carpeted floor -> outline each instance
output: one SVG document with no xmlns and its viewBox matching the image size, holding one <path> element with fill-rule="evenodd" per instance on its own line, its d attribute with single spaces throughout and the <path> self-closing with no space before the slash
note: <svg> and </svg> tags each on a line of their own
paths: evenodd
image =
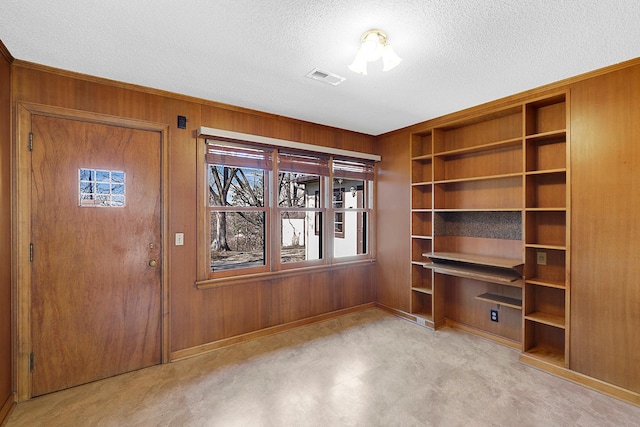
<svg viewBox="0 0 640 427">
<path fill-rule="evenodd" d="M 9 417 L 7 427 L 26 426 L 388 426 L 639 426 L 640 408 L 545 373 L 518 362 L 517 351 L 455 329 L 447 328 L 433 332 L 377 309 L 370 309 L 226 348 L 179 362 L 153 367 L 44 396 L 18 405 Z"/>
</svg>

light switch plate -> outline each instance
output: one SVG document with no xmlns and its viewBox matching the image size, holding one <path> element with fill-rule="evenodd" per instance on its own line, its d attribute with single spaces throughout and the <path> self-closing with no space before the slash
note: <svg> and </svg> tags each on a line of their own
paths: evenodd
<svg viewBox="0 0 640 427">
<path fill-rule="evenodd" d="M 180 246 L 184 245 L 184 233 L 176 233 L 175 236 L 175 244 L 176 246 Z"/>
</svg>

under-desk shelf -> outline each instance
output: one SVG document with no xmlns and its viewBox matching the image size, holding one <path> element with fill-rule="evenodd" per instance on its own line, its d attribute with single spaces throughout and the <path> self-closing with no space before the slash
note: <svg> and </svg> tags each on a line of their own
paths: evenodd
<svg viewBox="0 0 640 427">
<path fill-rule="evenodd" d="M 522 301 L 523 300 L 505 296 L 489 293 L 485 293 L 475 297 L 475 299 L 500 305 L 520 310 L 522 309 Z"/>
</svg>

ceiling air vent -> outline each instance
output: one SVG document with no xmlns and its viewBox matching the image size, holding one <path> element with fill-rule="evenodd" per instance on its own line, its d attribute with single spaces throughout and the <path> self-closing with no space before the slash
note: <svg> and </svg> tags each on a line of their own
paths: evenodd
<svg viewBox="0 0 640 427">
<path fill-rule="evenodd" d="M 346 79 L 344 78 L 332 73 L 315 68 L 306 75 L 308 78 L 319 81 L 336 86 Z"/>
</svg>

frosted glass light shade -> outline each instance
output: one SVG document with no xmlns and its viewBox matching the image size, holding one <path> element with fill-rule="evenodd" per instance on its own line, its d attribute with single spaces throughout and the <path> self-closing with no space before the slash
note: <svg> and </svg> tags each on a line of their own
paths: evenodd
<svg viewBox="0 0 640 427">
<path fill-rule="evenodd" d="M 361 35 L 361 45 L 357 52 L 356 56 L 353 61 L 348 67 L 352 71 L 360 74 L 367 75 L 367 62 L 373 62 L 381 58 L 383 61 L 383 71 L 389 71 L 398 65 L 402 60 L 388 43 L 386 33 L 381 30 L 370 30 Z"/>
<path fill-rule="evenodd" d="M 395 52 L 392 47 L 388 44 L 382 47 L 382 49 L 383 71 L 388 71 L 396 67 L 402 60 Z"/>
</svg>

